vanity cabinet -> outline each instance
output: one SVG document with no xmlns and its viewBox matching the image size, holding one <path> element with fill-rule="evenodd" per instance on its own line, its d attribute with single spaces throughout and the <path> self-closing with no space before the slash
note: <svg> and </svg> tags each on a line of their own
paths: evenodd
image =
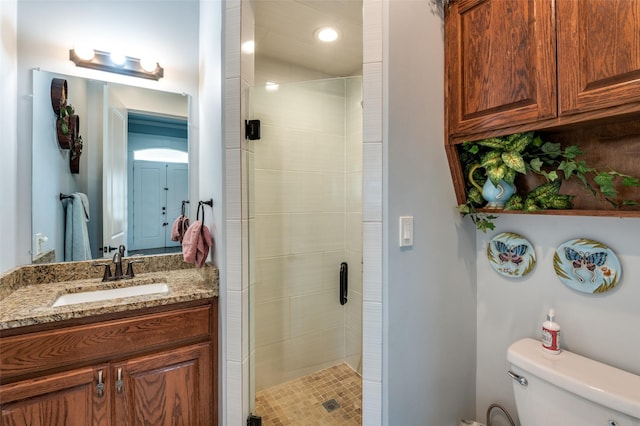
<svg viewBox="0 0 640 426">
<path fill-rule="evenodd" d="M 453 0 L 446 9 L 445 24 L 445 144 L 458 204 L 466 202 L 465 178 L 460 164 L 458 146 L 463 142 L 528 131 L 537 131 L 547 139 L 566 145 L 578 145 L 586 154 L 581 158 L 597 169 L 611 169 L 640 178 L 640 137 L 637 123 L 640 118 L 640 0 Z M 613 209 L 609 204 L 596 200 L 579 187 L 574 201 L 574 209 L 561 212 L 556 210 L 541 212 L 547 214 L 626 216 L 640 216 L 637 208 Z M 639 191 L 624 189 L 626 198 L 640 200 Z M 562 188 L 575 189 L 570 182 Z"/>
<path fill-rule="evenodd" d="M 0 338 L 0 405 L 2 425 L 67 425 L 119 426 L 148 424 L 159 425 L 179 424 L 208 426 L 217 424 L 217 399 L 215 388 L 217 381 L 217 343 L 215 337 L 217 326 L 217 303 L 210 301 L 205 304 L 155 311 L 118 319 L 112 319 L 78 325 L 71 325 Z"/>
</svg>

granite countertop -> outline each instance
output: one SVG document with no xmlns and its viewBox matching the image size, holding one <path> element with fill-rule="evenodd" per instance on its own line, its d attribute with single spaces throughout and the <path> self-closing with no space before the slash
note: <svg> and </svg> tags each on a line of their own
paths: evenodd
<svg viewBox="0 0 640 426">
<path fill-rule="evenodd" d="M 209 264 L 199 269 L 178 264 L 178 269 L 163 270 L 162 265 L 171 267 L 176 261 L 167 255 L 160 263 L 157 258 L 142 267 L 133 279 L 102 282 L 101 277 L 97 278 L 95 268 L 86 269 L 94 276 L 87 277 L 77 272 L 83 268 L 77 263 L 48 265 L 49 270 L 42 269 L 45 265 L 39 265 L 38 272 L 19 270 L 17 276 L 2 277 L 1 283 L 10 288 L 0 300 L 0 330 L 106 314 L 209 298 L 218 296 L 218 270 Z M 169 289 L 168 293 L 162 293 L 53 307 L 53 303 L 60 295 L 85 291 L 110 289 L 150 283 L 166 283 Z M 68 274 L 66 269 L 74 271 Z M 41 276 L 41 280 L 33 279 Z M 170 261 L 168 266 L 165 261 Z M 26 266 L 22 268 L 33 268 Z"/>
</svg>

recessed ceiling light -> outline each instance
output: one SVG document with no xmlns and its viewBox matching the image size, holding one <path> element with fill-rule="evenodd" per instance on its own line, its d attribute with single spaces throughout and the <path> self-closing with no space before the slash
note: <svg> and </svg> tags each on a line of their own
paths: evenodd
<svg viewBox="0 0 640 426">
<path fill-rule="evenodd" d="M 338 39 L 339 35 L 338 31 L 334 28 L 330 27 L 324 27 L 316 30 L 314 34 L 317 39 L 324 42 L 332 42 Z"/>
</svg>

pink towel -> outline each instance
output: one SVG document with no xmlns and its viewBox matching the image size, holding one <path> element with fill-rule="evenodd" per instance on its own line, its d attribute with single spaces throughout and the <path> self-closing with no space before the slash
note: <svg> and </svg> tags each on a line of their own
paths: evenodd
<svg viewBox="0 0 640 426">
<path fill-rule="evenodd" d="M 185 233 L 189 226 L 189 218 L 181 214 L 174 222 L 172 226 L 171 233 L 171 241 L 177 241 L 182 242 Z"/>
<path fill-rule="evenodd" d="M 197 268 L 201 268 L 204 264 L 208 256 L 209 250 L 212 244 L 212 240 L 210 232 L 206 225 L 203 225 L 201 221 L 195 221 L 187 230 L 183 238 L 182 244 L 183 250 L 183 257 L 185 262 L 195 264 Z"/>
</svg>

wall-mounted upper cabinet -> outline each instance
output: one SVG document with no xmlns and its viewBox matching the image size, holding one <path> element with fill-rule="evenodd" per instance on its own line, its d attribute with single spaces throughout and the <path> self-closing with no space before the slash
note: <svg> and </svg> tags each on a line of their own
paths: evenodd
<svg viewBox="0 0 640 426">
<path fill-rule="evenodd" d="M 580 113 L 632 103 L 640 103 L 640 0 L 556 0 L 558 63 L 558 105 L 560 115 Z"/>
<path fill-rule="evenodd" d="M 527 123 L 556 116 L 556 91 L 555 32 L 553 2 L 546 0 L 522 1 L 488 0 L 461 0 L 452 4 L 447 14 L 445 27 L 446 71 L 446 108 L 449 134 L 453 135 L 473 133 Z"/>
<path fill-rule="evenodd" d="M 494 134 L 559 127 L 565 124 L 595 120 L 640 111 L 640 0 L 459 0 L 452 3 L 447 12 L 445 27 L 446 105 L 448 143 L 458 143 L 475 134 L 479 138 Z"/>
</svg>

